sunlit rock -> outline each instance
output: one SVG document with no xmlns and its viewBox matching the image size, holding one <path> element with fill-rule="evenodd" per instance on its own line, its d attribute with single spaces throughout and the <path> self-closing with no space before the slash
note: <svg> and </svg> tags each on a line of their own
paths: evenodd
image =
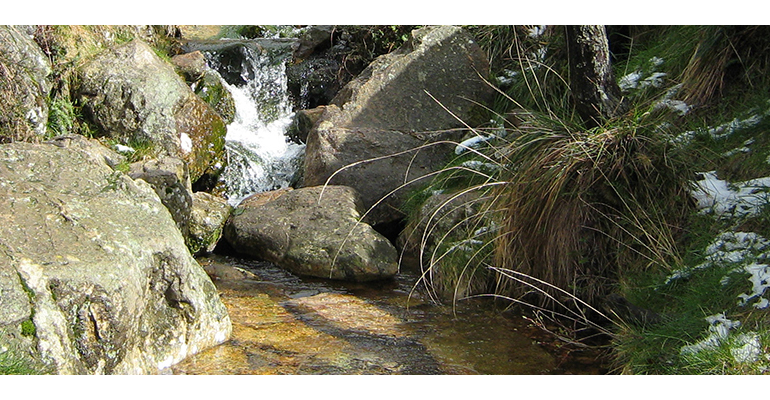
<svg viewBox="0 0 770 400">
<path fill-rule="evenodd" d="M 359 281 L 368 281 L 393 277 L 398 270 L 397 252 L 391 243 L 367 224 L 358 222 L 363 211 L 355 190 L 341 186 L 330 186 L 290 190 L 270 201 L 249 205 L 248 199 L 236 208 L 226 226 L 224 236 L 237 252 L 271 262 L 297 274 L 326 278 Z"/>
<path fill-rule="evenodd" d="M 39 139 L 45 135 L 49 112 L 48 99 L 51 86 L 47 76 L 52 72 L 50 61 L 38 46 L 20 26 L 0 26 L 0 104 L 2 104 L 2 113 L 0 113 L 0 143 L 12 139 L 16 141 L 23 140 Z"/>
<path fill-rule="evenodd" d="M 304 172 L 305 186 L 323 185 L 338 169 L 357 163 L 354 167 L 343 170 L 333 177 L 330 184 L 353 186 L 360 193 L 365 207 L 377 206 L 367 215 L 367 222 L 374 224 L 394 221 L 404 216 L 398 210 L 410 190 L 401 187 L 404 183 L 424 176 L 445 166 L 452 147 L 446 144 L 421 147 L 425 144 L 445 140 L 458 140 L 462 134 L 459 128 L 480 123 L 482 114 L 478 105 L 491 101 L 494 91 L 481 77 L 486 76 L 489 67 L 485 55 L 469 34 L 459 27 L 439 26 L 412 31 L 411 39 L 398 50 L 378 58 L 336 95 L 308 136 Z"/>
<path fill-rule="evenodd" d="M 189 252 L 169 212 L 150 185 L 111 169 L 102 157 L 79 149 L 51 144 L 16 144 L 0 145 L 0 288 L 3 310 L 0 314 L 0 344 L 9 343 L 24 350 L 53 372 L 61 374 L 152 374 L 189 356 L 226 340 L 231 332 L 231 322 L 212 282 Z"/>
<path fill-rule="evenodd" d="M 126 44 L 101 52 L 78 69 L 76 90 L 85 110 L 106 135 L 127 145 L 139 144 L 146 145 L 157 152 L 181 158 L 188 163 L 191 180 L 196 181 L 206 169 L 220 161 L 223 154 L 226 127 L 221 117 L 208 105 L 194 94 L 170 64 L 164 61 L 145 43 L 140 40 L 134 40 Z M 189 146 L 183 146 L 187 137 Z"/>
<path fill-rule="evenodd" d="M 225 199 L 203 192 L 197 192 L 192 195 L 192 205 L 189 228 L 188 246 L 193 254 L 204 254 L 213 252 L 215 247 L 222 235 L 223 229 L 232 209 Z"/>
</svg>

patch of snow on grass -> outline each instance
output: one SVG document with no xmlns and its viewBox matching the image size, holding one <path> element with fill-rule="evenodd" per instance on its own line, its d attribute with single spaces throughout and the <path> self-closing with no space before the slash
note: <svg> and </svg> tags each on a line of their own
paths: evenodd
<svg viewBox="0 0 770 400">
<path fill-rule="evenodd" d="M 120 153 L 129 154 L 134 153 L 136 150 L 134 148 L 127 146 L 119 144 L 115 144 L 114 149 Z"/>
<path fill-rule="evenodd" d="M 654 110 L 658 110 L 663 108 L 667 108 L 675 112 L 680 116 L 683 116 L 689 113 L 691 109 L 691 107 L 683 101 L 679 100 L 663 99 L 654 105 Z"/>
<path fill-rule="evenodd" d="M 665 284 L 669 284 L 675 280 L 689 277 L 694 272 L 713 267 L 726 267 L 733 266 L 720 281 L 723 286 L 727 285 L 730 280 L 730 274 L 737 273 L 744 273 L 749 275 L 748 280 L 752 285 L 751 292 L 739 294 L 738 306 L 745 306 L 753 301 L 753 307 L 757 309 L 764 309 L 770 307 L 770 300 L 762 296 L 770 286 L 770 266 L 756 261 L 770 258 L 770 240 L 752 232 L 722 232 L 704 251 L 706 256 L 704 262 L 694 267 L 677 270 L 667 277 Z"/>
<path fill-rule="evenodd" d="M 759 335 L 755 332 L 750 332 L 748 333 L 743 333 L 736 336 L 733 345 L 730 350 L 732 355 L 736 362 L 741 363 L 752 363 L 757 361 L 762 352 L 762 347 L 760 342 Z"/>
<path fill-rule="evenodd" d="M 493 172 L 499 170 L 500 166 L 492 163 L 488 163 L 480 161 L 474 160 L 470 160 L 462 163 L 461 166 L 480 172 L 489 171 Z"/>
<path fill-rule="evenodd" d="M 770 301 L 762 296 L 768 287 L 770 287 L 770 267 L 764 264 L 753 263 L 744 267 L 744 271 L 750 275 L 749 280 L 752 284 L 752 292 L 748 294 L 741 294 L 737 297 L 741 298 L 738 303 L 741 307 L 747 305 L 749 301 L 756 299 L 756 301 L 753 306 L 758 309 L 762 309 L 766 308 L 770 305 Z"/>
<path fill-rule="evenodd" d="M 697 202 L 697 207 L 704 213 L 712 213 L 718 218 L 740 218 L 756 216 L 770 201 L 770 177 L 759 178 L 741 182 L 731 183 L 718 179 L 715 171 L 710 171 L 701 174 L 704 178 L 696 182 L 696 188 L 690 193 Z"/>
<path fill-rule="evenodd" d="M 668 74 L 661 72 L 656 72 L 651 75 L 643 80 L 640 84 L 640 88 L 643 89 L 647 87 L 653 87 L 658 88 L 663 86 L 664 79 Z"/>
<path fill-rule="evenodd" d="M 736 154 L 741 153 L 747 153 L 751 151 L 751 150 L 748 146 L 754 143 L 755 140 L 752 137 L 744 142 L 742 147 L 736 148 L 723 153 L 722 156 L 725 157 L 730 157 Z"/>
<path fill-rule="evenodd" d="M 716 237 L 708 247 L 704 250 L 705 258 L 704 262 L 694 267 L 677 270 L 667 277 L 665 283 L 666 285 L 677 279 L 687 278 L 691 276 L 693 272 L 713 267 L 725 267 L 730 265 L 750 263 L 760 257 L 770 256 L 765 250 L 770 248 L 770 241 L 755 233 L 751 232 L 723 232 Z M 740 266 L 727 273 L 735 272 L 739 272 L 744 269 Z M 726 275 L 721 284 L 725 285 L 730 281 Z"/>
<path fill-rule="evenodd" d="M 740 321 L 732 321 L 725 317 L 724 312 L 706 317 L 705 319 L 709 324 L 708 330 L 709 336 L 697 343 L 683 346 L 680 350 L 680 354 L 685 355 L 690 355 L 695 354 L 703 350 L 711 350 L 717 348 L 728 336 L 731 329 L 741 326 Z"/>
<path fill-rule="evenodd" d="M 622 92 L 623 91 L 627 91 L 631 89 L 636 89 L 642 76 L 642 71 L 635 71 L 624 76 L 620 78 L 618 84 Z"/>
<path fill-rule="evenodd" d="M 531 38 L 535 39 L 541 36 L 545 31 L 547 26 L 545 25 L 534 25 L 536 26 L 531 26 L 528 30 L 528 36 Z"/>
<path fill-rule="evenodd" d="M 503 85 L 510 85 L 519 74 L 519 72 L 508 69 L 505 69 L 502 71 L 502 75 L 496 77 L 498 84 Z"/>
<path fill-rule="evenodd" d="M 478 147 L 481 143 L 486 142 L 494 138 L 494 135 L 486 136 L 479 135 L 472 137 L 463 141 L 456 146 L 455 150 L 455 154 L 459 155 L 471 148 Z"/>
</svg>

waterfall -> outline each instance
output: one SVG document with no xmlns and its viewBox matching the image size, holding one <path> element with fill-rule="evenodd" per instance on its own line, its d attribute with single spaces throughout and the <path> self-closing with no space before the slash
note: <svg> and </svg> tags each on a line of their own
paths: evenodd
<svg viewBox="0 0 770 400">
<path fill-rule="evenodd" d="M 234 98 L 236 113 L 234 121 L 227 126 L 226 147 L 228 164 L 221 177 L 225 182 L 227 201 L 232 205 L 237 205 L 244 198 L 254 193 L 289 187 L 300 167 L 305 145 L 291 142 L 285 134 L 294 117 L 288 93 L 285 66 L 287 55 L 264 51 L 258 46 L 239 46 L 242 56 L 239 77 L 223 82 Z M 232 74 L 232 64 L 221 63 L 215 58 L 207 57 L 211 67 L 219 71 L 221 75 Z"/>
</svg>

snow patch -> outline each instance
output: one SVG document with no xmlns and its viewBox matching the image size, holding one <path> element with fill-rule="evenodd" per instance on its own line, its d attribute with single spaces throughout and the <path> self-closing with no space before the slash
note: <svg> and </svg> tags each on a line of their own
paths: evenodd
<svg viewBox="0 0 770 400">
<path fill-rule="evenodd" d="M 691 109 L 691 107 L 683 101 L 680 100 L 664 99 L 654 105 L 653 109 L 656 110 L 666 108 L 677 113 L 679 116 L 683 116 L 689 113 Z"/>
<path fill-rule="evenodd" d="M 740 299 L 737 305 L 746 306 L 751 301 L 756 299 L 757 301 L 753 304 L 754 308 L 761 309 L 767 308 L 770 304 L 770 301 L 762 296 L 766 290 L 766 289 L 770 287 L 770 267 L 765 264 L 753 263 L 743 267 L 744 271 L 750 275 L 749 280 L 752 284 L 752 289 L 751 293 L 745 294 L 741 294 L 738 296 Z"/>
<path fill-rule="evenodd" d="M 760 213 L 763 206 L 770 204 L 770 177 L 759 178 L 741 182 L 732 183 L 718 179 L 715 171 L 700 173 L 704 177 L 696 182 L 696 187 L 691 193 L 702 213 L 712 213 L 719 219 L 753 217 Z"/>
<path fill-rule="evenodd" d="M 683 132 L 671 140 L 676 143 L 686 143 L 696 136 L 702 134 L 708 135 L 715 140 L 718 140 L 726 138 L 739 131 L 754 127 L 764 120 L 764 115 L 755 114 L 747 118 L 743 119 L 736 118 L 731 121 L 709 129 L 707 130 L 695 130 Z"/>
<path fill-rule="evenodd" d="M 459 155 L 471 148 L 478 147 L 481 143 L 486 142 L 494 138 L 494 135 L 486 136 L 480 135 L 475 136 L 463 141 L 456 146 L 455 150 L 455 154 Z"/>
<path fill-rule="evenodd" d="M 181 147 L 184 153 L 190 153 L 192 150 L 193 146 L 192 141 L 188 134 L 186 132 L 182 132 L 181 131 L 180 136 Z"/>
<path fill-rule="evenodd" d="M 127 146 L 119 144 L 116 144 L 114 147 L 117 152 L 125 154 L 131 154 L 137 152 L 134 148 Z"/>
<path fill-rule="evenodd" d="M 546 29 L 547 25 L 534 25 L 536 26 L 531 26 L 528 30 L 528 36 L 531 38 L 535 39 L 541 36 L 542 36 Z"/>
<path fill-rule="evenodd" d="M 759 357 L 762 353 L 762 349 L 759 336 L 756 332 L 750 332 L 748 333 L 743 333 L 736 336 L 733 345 L 730 350 L 732 355 L 736 362 L 741 363 L 752 363 L 758 361 Z"/>
<path fill-rule="evenodd" d="M 709 324 L 708 330 L 709 336 L 697 343 L 683 346 L 680 350 L 680 354 L 685 355 L 693 355 L 703 350 L 711 350 L 717 348 L 728 336 L 731 329 L 741 326 L 740 321 L 732 321 L 726 318 L 724 314 L 720 313 L 706 317 L 705 319 Z"/>
</svg>

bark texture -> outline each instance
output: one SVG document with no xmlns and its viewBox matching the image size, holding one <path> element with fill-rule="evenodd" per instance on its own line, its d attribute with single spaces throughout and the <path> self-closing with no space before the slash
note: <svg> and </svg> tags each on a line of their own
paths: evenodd
<svg viewBox="0 0 770 400">
<path fill-rule="evenodd" d="M 603 121 L 616 117 L 627 110 L 627 106 L 623 99 L 611 68 L 610 60 L 609 45 L 605 28 L 599 25 L 577 25 L 567 26 L 570 72 L 570 85 L 577 110 L 587 125 L 591 127 L 601 125 Z"/>
</svg>

